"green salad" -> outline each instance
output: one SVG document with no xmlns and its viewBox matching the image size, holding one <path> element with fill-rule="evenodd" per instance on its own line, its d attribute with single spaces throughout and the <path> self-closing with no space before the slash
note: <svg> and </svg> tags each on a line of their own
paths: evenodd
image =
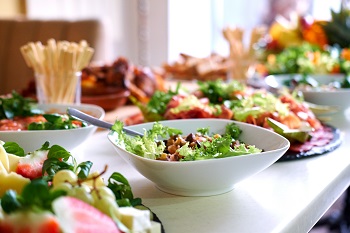
<svg viewBox="0 0 350 233">
<path fill-rule="evenodd" d="M 339 52 L 334 48 L 329 48 L 328 50 L 324 50 L 315 45 L 312 45 L 308 43 L 305 43 L 300 46 L 292 46 L 285 49 L 279 54 L 270 54 L 267 59 L 265 65 L 269 74 L 321 74 L 338 73 L 340 68 Z"/>
<path fill-rule="evenodd" d="M 155 122 L 150 130 L 145 130 L 143 137 L 138 136 L 132 137 L 128 136 L 123 130 L 123 123 L 119 121 L 116 121 L 112 128 L 117 135 L 117 144 L 126 150 L 142 157 L 156 160 L 173 161 L 189 161 L 210 159 L 230 157 L 250 154 L 261 153 L 261 149 L 257 148 L 253 145 L 249 145 L 239 140 L 242 130 L 234 123 L 227 124 L 224 135 L 210 133 L 209 128 L 200 128 L 195 132 L 191 133 L 186 136 L 182 136 L 182 131 L 174 128 L 165 126 L 158 122 Z"/>
<path fill-rule="evenodd" d="M 37 103 L 34 99 L 25 97 L 13 91 L 10 96 L 0 97 L 0 129 L 5 131 L 10 130 L 53 130 L 72 129 L 86 127 L 87 123 L 76 119 L 66 114 L 56 113 L 46 113 L 42 110 L 38 108 Z M 16 128 L 12 125 L 18 125 L 18 128 Z M 11 127 L 7 126 L 10 125 Z"/>
</svg>

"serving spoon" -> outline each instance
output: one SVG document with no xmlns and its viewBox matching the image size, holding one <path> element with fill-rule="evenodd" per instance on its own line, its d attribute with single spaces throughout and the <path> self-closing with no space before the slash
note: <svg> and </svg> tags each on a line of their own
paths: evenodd
<svg viewBox="0 0 350 233">
<path fill-rule="evenodd" d="M 113 130 L 112 128 L 113 124 L 109 123 L 110 122 L 103 121 L 90 115 L 83 112 L 79 110 L 74 108 L 68 107 L 67 110 L 67 114 L 68 114 L 74 117 L 98 127 L 106 129 Z M 143 137 L 143 134 L 133 130 L 128 129 L 124 127 L 123 126 L 123 131 L 127 134 L 133 136 L 139 136 Z"/>
</svg>

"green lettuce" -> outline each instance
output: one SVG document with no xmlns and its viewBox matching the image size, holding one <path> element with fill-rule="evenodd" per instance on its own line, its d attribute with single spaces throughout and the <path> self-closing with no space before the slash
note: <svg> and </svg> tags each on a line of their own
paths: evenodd
<svg viewBox="0 0 350 233">
<path fill-rule="evenodd" d="M 217 135 L 211 136 L 212 140 L 202 142 L 200 147 L 196 147 L 193 149 L 189 146 L 189 142 L 179 148 L 177 152 L 182 156 L 184 156 L 183 161 L 203 160 L 208 159 L 229 157 L 257 153 L 261 153 L 262 150 L 252 145 L 247 145 L 240 141 L 233 149 L 230 145 L 238 139 L 242 131 L 235 123 L 231 123 L 226 126 L 225 134 L 221 136 Z M 158 122 L 155 122 L 150 130 L 144 130 L 144 137 L 136 136 L 132 137 L 127 135 L 123 130 L 123 123 L 119 121 L 116 121 L 112 128 L 117 137 L 117 144 L 126 150 L 142 157 L 152 159 L 158 159 L 163 152 L 166 146 L 164 142 L 159 138 L 166 138 L 173 135 L 180 135 L 182 134 L 181 130 L 165 126 Z M 209 136 L 209 128 L 200 128 L 196 131 L 208 136 Z"/>
</svg>

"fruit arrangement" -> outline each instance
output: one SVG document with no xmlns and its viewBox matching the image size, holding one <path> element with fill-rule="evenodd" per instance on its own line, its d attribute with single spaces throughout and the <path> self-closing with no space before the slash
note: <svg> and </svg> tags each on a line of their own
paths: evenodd
<svg viewBox="0 0 350 233">
<path fill-rule="evenodd" d="M 271 26 L 267 35 L 257 43 L 256 57 L 258 61 L 255 67 L 255 76 L 263 78 L 272 74 L 302 74 L 305 80 L 311 75 L 317 79 L 317 75 L 334 74 L 336 75 L 341 74 L 345 76 L 343 82 L 348 82 L 348 76 L 350 73 L 350 41 L 348 35 L 349 27 L 346 22 L 350 20 L 350 14 L 348 9 L 342 7 L 339 12 L 331 11 L 333 18 L 329 21 L 318 21 L 309 16 L 304 17 L 295 15 L 289 21 L 281 17 L 277 17 L 275 22 Z"/>
<path fill-rule="evenodd" d="M 323 22 L 315 19 L 310 16 L 300 16 L 292 13 L 290 20 L 285 19 L 281 16 L 277 16 L 276 19 L 269 29 L 267 37 L 261 43 L 267 43 L 263 46 L 268 50 L 274 52 L 279 52 L 286 48 L 290 46 L 296 46 L 300 45 L 305 42 L 317 45 L 322 47 L 328 44 L 327 36 L 324 31 L 321 25 Z"/>
<path fill-rule="evenodd" d="M 104 182 L 102 175 L 106 172 L 107 167 L 101 172 L 91 172 L 92 162 L 86 161 L 78 164 L 71 154 L 59 145 L 50 146 L 47 141 L 39 150 L 26 154 L 18 144 L 13 142 L 0 142 L 0 232 L 52 232 L 96 232 L 161 232 L 161 224 L 152 220 L 152 214 L 150 210 L 143 206 L 140 198 L 134 198 L 131 188 L 126 178 L 118 172 L 114 172 L 108 179 L 108 184 Z"/>
<path fill-rule="evenodd" d="M 289 20 L 278 15 L 269 29 L 268 37 L 264 39 L 266 49 L 273 51 L 280 51 L 290 46 L 300 45 L 305 42 L 313 44 L 323 48 L 328 45 L 333 46 L 338 46 L 341 48 L 346 48 L 350 46 L 349 31 L 349 26 L 348 22 L 350 18 L 350 11 L 342 6 L 338 13 L 331 9 L 331 19 L 328 21 L 318 20 L 311 16 L 310 15 L 302 16 L 296 14 L 292 14 Z"/>
</svg>

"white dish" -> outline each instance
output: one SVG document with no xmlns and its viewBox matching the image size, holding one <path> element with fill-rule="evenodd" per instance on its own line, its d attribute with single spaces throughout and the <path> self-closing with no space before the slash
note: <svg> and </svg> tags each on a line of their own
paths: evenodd
<svg viewBox="0 0 350 233">
<path fill-rule="evenodd" d="M 85 141 L 90 135 L 96 131 L 97 127 L 90 125 L 89 126 L 81 128 L 65 130 L 39 130 L 7 131 L 0 131 L 0 140 L 6 142 L 16 142 L 27 152 L 31 152 L 37 149 L 40 149 L 43 144 L 47 141 L 49 141 L 51 146 L 56 144 L 61 146 L 69 151 L 73 149 Z M 43 110 L 47 112 L 65 113 L 68 107 L 73 107 L 90 114 L 102 120 L 106 112 L 100 107 L 95 105 L 85 104 L 81 104 L 77 105 L 73 104 L 38 104 L 38 108 Z"/>
<path fill-rule="evenodd" d="M 239 122 L 235 122 L 243 131 L 240 139 L 249 144 L 253 145 L 265 150 L 260 154 L 252 154 L 248 155 L 217 159 L 183 162 L 174 162 L 153 160 L 144 158 L 126 151 L 116 144 L 116 133 L 111 131 L 108 135 L 108 138 L 115 148 L 118 154 L 137 170 L 141 174 L 150 180 L 154 182 L 159 189 L 168 193 L 185 196 L 207 196 L 221 194 L 232 190 L 235 184 L 267 168 L 279 159 L 288 149 L 290 145 L 289 141 L 283 137 L 269 130 L 249 124 Z M 184 135 L 195 132 L 198 128 L 209 127 L 211 133 L 212 132 L 223 134 L 227 124 L 234 121 L 220 119 L 188 119 L 184 120 L 179 120 L 161 121 L 163 125 L 181 129 Z M 127 127 L 130 129 L 141 132 L 152 127 L 153 123 L 145 123 Z"/>
<path fill-rule="evenodd" d="M 338 107 L 340 110 L 344 110 L 350 106 L 350 88 L 341 88 L 333 90 L 324 90 L 316 89 L 304 90 L 302 91 L 305 101 L 316 104 L 321 105 L 325 105 Z M 265 81 L 270 90 L 275 91 L 282 88 L 286 83 L 292 79 L 294 75 L 290 74 L 286 74 L 284 75 L 270 75 L 265 78 Z M 327 75 L 317 75 L 311 76 L 316 80 L 322 85 L 326 85 L 334 81 L 342 81 L 345 75 L 339 74 L 329 74 Z"/>
</svg>

